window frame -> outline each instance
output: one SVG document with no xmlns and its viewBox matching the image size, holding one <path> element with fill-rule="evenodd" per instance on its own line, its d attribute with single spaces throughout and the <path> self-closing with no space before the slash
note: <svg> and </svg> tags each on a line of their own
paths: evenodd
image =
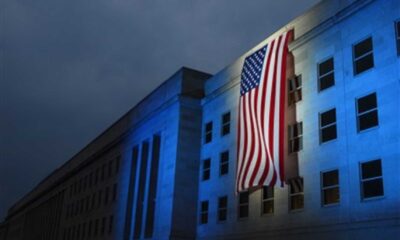
<svg viewBox="0 0 400 240">
<path fill-rule="evenodd" d="M 333 141 L 337 139 L 338 137 L 337 120 L 337 114 L 336 107 L 334 107 L 322 112 L 320 112 L 319 115 L 319 143 L 322 144 L 328 143 Z M 330 111 L 331 111 L 334 110 L 335 112 L 335 121 L 326 125 L 322 126 L 322 115 L 329 112 Z M 335 138 L 324 141 L 323 140 L 323 130 L 333 126 L 335 126 Z"/>
<path fill-rule="evenodd" d="M 335 75 L 335 63 L 334 61 L 335 59 L 333 55 L 332 55 L 328 57 L 324 59 L 323 59 L 317 63 L 317 78 L 318 78 L 317 82 L 318 92 L 320 93 L 331 88 L 335 86 L 336 82 Z M 332 74 L 333 74 L 333 85 L 323 89 L 321 89 L 321 79 L 331 74 Z M 320 65 L 330 60 L 331 58 L 332 60 L 333 66 L 332 70 L 328 72 L 321 75 L 320 70 Z"/>
<path fill-rule="evenodd" d="M 231 115 L 231 111 L 228 111 L 224 113 L 221 116 L 221 135 L 222 137 L 230 134 L 231 130 L 231 122 L 232 118 Z M 224 122 L 224 118 L 227 114 L 229 116 L 229 120 L 226 122 Z M 224 131 L 224 127 L 227 126 L 228 128 L 227 132 L 225 134 Z"/>
<path fill-rule="evenodd" d="M 274 199 L 275 195 L 275 188 L 270 186 L 263 186 L 261 189 L 261 216 L 273 215 L 275 211 L 275 203 Z M 264 204 L 266 202 L 272 202 L 272 212 L 270 213 L 265 213 Z M 272 196 L 267 197 L 269 198 L 264 198 L 264 192 L 266 188 L 272 188 Z"/>
<path fill-rule="evenodd" d="M 199 217 L 199 225 L 201 225 L 208 224 L 208 220 L 209 220 L 208 216 L 209 210 L 209 201 L 207 200 L 202 200 L 204 201 L 200 201 L 200 203 L 199 210 L 200 208 Z M 207 205 L 207 207 L 205 211 L 203 208 L 203 203 L 206 203 Z M 204 223 L 203 220 L 203 216 L 206 216 L 206 220 Z"/>
<path fill-rule="evenodd" d="M 376 159 L 359 162 L 359 170 L 360 190 L 360 197 L 361 201 L 366 201 L 384 198 L 385 196 L 384 185 L 383 172 L 382 159 L 380 158 L 376 158 Z M 382 181 L 382 195 L 380 195 L 369 197 L 366 198 L 364 195 L 364 184 L 362 183 L 379 180 L 380 178 Z M 362 173 L 363 175 L 362 166 L 364 164 L 366 164 L 374 161 L 379 161 L 380 163 L 381 171 L 381 175 L 364 179 L 363 178 Z"/>
<path fill-rule="evenodd" d="M 288 202 L 289 206 L 289 212 L 294 212 L 303 211 L 305 206 L 304 201 L 304 178 L 299 176 L 300 177 L 293 178 L 288 181 L 291 181 L 297 178 L 303 179 L 302 180 L 302 191 L 300 192 L 292 193 L 291 190 L 292 187 L 290 183 L 289 184 L 289 192 L 288 190 L 289 200 Z M 302 196 L 303 200 L 303 204 L 302 208 L 292 208 L 292 201 L 291 201 L 293 197 L 297 197 L 298 196 Z"/>
<path fill-rule="evenodd" d="M 293 154 L 299 152 L 303 149 L 303 121 L 299 121 L 289 125 L 288 134 L 288 150 L 289 154 Z M 295 136 L 294 135 L 294 130 L 293 132 L 294 126 L 298 126 L 296 125 L 301 125 L 301 133 Z M 299 139 L 299 149 L 296 151 L 292 150 L 294 149 L 294 145 L 293 142 L 297 139 Z"/>
<path fill-rule="evenodd" d="M 226 175 L 230 174 L 229 173 L 229 165 L 230 155 L 229 150 L 226 150 L 220 153 L 219 170 L 219 175 L 220 177 Z M 227 169 L 226 173 L 222 173 L 222 167 L 225 165 L 227 165 Z M 226 161 L 223 161 L 223 155 L 226 154 L 227 154 L 227 157 Z"/>
<path fill-rule="evenodd" d="M 293 106 L 302 101 L 303 100 L 302 89 L 302 83 L 303 83 L 301 74 L 297 74 L 299 75 L 295 75 L 293 78 L 289 78 L 288 87 L 288 106 Z M 299 100 L 296 101 L 296 96 L 295 98 L 296 92 L 299 92 Z M 291 89 L 292 82 L 294 82 L 294 84 L 293 89 Z M 296 86 L 296 83 L 299 82 L 299 85 Z M 299 79 L 299 81 L 296 81 L 294 80 Z M 292 96 L 293 94 L 293 98 Z"/>
<path fill-rule="evenodd" d="M 250 193 L 247 189 L 247 191 L 240 192 L 238 195 L 238 209 L 237 213 L 238 220 L 241 220 L 248 219 L 250 214 L 250 208 L 249 210 L 250 202 Z M 241 211 L 242 207 L 247 207 L 247 215 L 245 216 L 241 216 Z M 245 195 L 243 194 L 247 194 L 247 202 L 241 203 L 241 195 Z"/>
<path fill-rule="evenodd" d="M 375 67 L 374 50 L 374 44 L 372 35 L 369 35 L 352 44 L 352 53 L 353 59 L 352 57 L 353 69 L 353 76 L 356 76 L 366 72 L 374 68 Z M 365 53 L 360 56 L 356 57 L 355 54 L 355 46 L 369 39 L 370 38 L 371 40 L 371 49 L 369 52 Z M 356 66 L 356 62 L 366 57 L 371 54 L 372 54 L 372 67 L 360 72 L 357 72 Z"/>
<path fill-rule="evenodd" d="M 207 158 L 203 160 L 202 159 L 201 176 L 201 181 L 206 181 L 210 180 L 211 176 L 211 158 Z M 209 166 L 207 169 L 205 166 L 205 162 L 207 161 L 209 162 Z M 206 180 L 204 177 L 206 172 L 208 172 L 208 177 Z"/>
<path fill-rule="evenodd" d="M 336 169 L 324 170 L 326 171 L 321 171 L 320 176 L 321 194 L 321 206 L 323 207 L 336 206 L 340 204 L 340 172 L 338 168 L 334 168 Z M 325 203 L 325 191 L 328 190 L 333 189 L 336 188 L 338 189 L 339 197 L 339 198 L 338 202 L 330 203 Z M 326 174 L 334 171 L 337 171 L 337 176 L 338 176 L 337 180 L 337 184 L 335 185 L 324 186 L 324 174 Z"/>
<path fill-rule="evenodd" d="M 217 223 L 225 223 L 227 221 L 228 217 L 228 197 L 229 196 L 226 195 L 218 197 L 217 214 Z M 220 202 L 224 197 L 226 200 L 226 206 L 222 207 L 219 205 L 221 205 Z M 220 217 L 220 213 L 222 212 L 225 211 L 225 219 L 221 220 Z"/>
<path fill-rule="evenodd" d="M 370 92 L 355 99 L 356 109 L 356 117 L 357 133 L 360 133 L 377 128 L 378 126 L 379 128 L 379 120 L 378 101 L 378 97 L 377 92 Z M 375 111 L 376 111 L 377 119 L 377 125 L 364 129 L 361 130 L 360 127 L 360 116 L 365 115 L 374 111 Z M 373 94 L 375 94 L 376 102 L 376 107 L 372 109 L 370 109 L 361 113 L 359 113 L 359 106 L 358 102 L 359 100 Z"/>
<path fill-rule="evenodd" d="M 209 121 L 204 124 L 204 139 L 203 143 L 206 144 L 210 143 L 211 141 L 212 143 L 213 138 L 212 134 L 213 130 L 213 121 Z M 207 127 L 210 123 L 210 130 L 207 130 Z M 208 136 L 210 136 L 209 140 L 208 141 Z"/>
</svg>

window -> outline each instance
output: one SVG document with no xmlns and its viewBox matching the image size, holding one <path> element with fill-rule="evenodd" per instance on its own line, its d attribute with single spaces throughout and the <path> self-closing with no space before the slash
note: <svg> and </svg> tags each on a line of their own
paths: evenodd
<svg viewBox="0 0 400 240">
<path fill-rule="evenodd" d="M 107 205 L 108 204 L 109 194 L 109 187 L 106 187 L 105 192 L 104 201 L 104 205 Z"/>
<path fill-rule="evenodd" d="M 204 160 L 203 161 L 203 166 L 202 177 L 202 181 L 204 181 L 210 179 L 210 165 L 211 159 L 206 159 Z"/>
<path fill-rule="evenodd" d="M 98 182 L 100 169 L 98 168 L 97 167 L 95 174 L 94 185 L 97 185 Z"/>
<path fill-rule="evenodd" d="M 361 98 L 357 99 L 357 123 L 358 131 L 362 131 L 367 129 L 378 125 L 378 117 L 377 102 L 376 93 L 375 93 L 368 95 Z"/>
<path fill-rule="evenodd" d="M 228 200 L 227 196 L 223 196 L 218 198 L 218 221 L 221 222 L 226 221 L 227 219 L 227 206 Z"/>
<path fill-rule="evenodd" d="M 264 186 L 262 189 L 262 208 L 261 210 L 262 214 L 272 214 L 274 211 L 274 188 L 269 186 Z"/>
<path fill-rule="evenodd" d="M 303 178 L 299 177 L 289 180 L 289 189 L 290 187 L 289 196 L 289 206 L 290 210 L 296 210 L 301 209 L 304 207 L 304 203 L 303 184 Z"/>
<path fill-rule="evenodd" d="M 113 190 L 112 201 L 115 201 L 116 200 L 117 192 L 117 184 L 116 182 L 113 186 Z"/>
<path fill-rule="evenodd" d="M 230 125 L 231 117 L 230 112 L 228 112 L 224 114 L 223 113 L 222 118 L 221 131 L 221 135 L 224 136 L 230 133 Z"/>
<path fill-rule="evenodd" d="M 91 236 L 92 230 L 92 221 L 89 221 L 88 228 L 88 238 L 92 237 Z"/>
<path fill-rule="evenodd" d="M 99 190 L 98 193 L 98 207 L 102 206 L 101 205 L 102 197 L 102 190 Z"/>
<path fill-rule="evenodd" d="M 106 164 L 105 163 L 102 165 L 101 172 L 101 181 L 104 181 L 105 177 L 106 168 Z"/>
<path fill-rule="evenodd" d="M 289 132 L 288 130 L 289 136 L 289 153 L 293 153 L 302 150 L 303 146 L 302 135 L 303 135 L 302 122 L 299 122 L 289 126 Z"/>
<path fill-rule="evenodd" d="M 295 77 L 294 78 L 289 80 L 289 90 L 288 101 L 289 105 L 291 105 L 297 102 L 302 100 L 302 80 L 301 75 Z"/>
<path fill-rule="evenodd" d="M 220 154 L 220 176 L 228 174 L 229 170 L 229 151 L 225 151 Z"/>
<path fill-rule="evenodd" d="M 95 191 L 92 195 L 91 205 L 91 209 L 94 209 L 95 203 L 95 199 L 96 195 Z"/>
<path fill-rule="evenodd" d="M 113 216 L 112 214 L 109 218 L 109 220 L 108 233 L 111 234 L 113 230 Z"/>
<path fill-rule="evenodd" d="M 396 39 L 397 51 L 397 55 L 400 56 L 400 20 L 399 20 L 395 22 L 395 29 Z"/>
<path fill-rule="evenodd" d="M 328 111 L 321 113 L 319 118 L 320 122 L 320 143 L 323 143 L 337 138 L 336 114 L 336 110 L 335 108 Z"/>
<path fill-rule="evenodd" d="M 208 143 L 212 141 L 212 130 L 213 126 L 212 122 L 208 122 L 208 124 L 207 122 L 205 126 L 204 139 L 205 143 Z"/>
<path fill-rule="evenodd" d="M 340 199 L 339 184 L 339 171 L 337 170 L 331 170 L 333 171 L 322 172 L 321 175 L 321 180 L 322 182 L 321 187 L 322 205 L 330 205 L 334 204 L 339 203 Z"/>
<path fill-rule="evenodd" d="M 113 160 L 111 160 L 110 162 L 109 160 L 108 167 L 108 177 L 111 177 L 112 175 L 112 170 Z"/>
<path fill-rule="evenodd" d="M 99 219 L 96 219 L 94 225 L 94 234 L 92 235 L 97 236 L 98 232 L 99 223 Z"/>
<path fill-rule="evenodd" d="M 374 67 L 373 50 L 373 45 L 372 38 L 370 37 L 354 45 L 353 46 L 353 57 L 354 75 L 360 74 L 361 73 L 373 67 Z"/>
<path fill-rule="evenodd" d="M 204 224 L 208 223 L 208 214 L 209 202 L 207 201 L 201 201 L 200 208 L 200 224 Z"/>
<path fill-rule="evenodd" d="M 250 192 L 247 191 L 239 193 L 239 200 L 238 213 L 239 213 L 238 217 L 241 218 L 247 218 L 249 214 L 249 193 Z"/>
<path fill-rule="evenodd" d="M 375 160 L 367 162 L 361 163 L 360 169 L 361 173 L 361 199 L 365 199 L 382 196 L 384 195 L 383 182 L 381 162 L 380 158 L 379 160 Z"/>
<path fill-rule="evenodd" d="M 318 64 L 318 77 L 319 91 L 322 91 L 334 85 L 335 84 L 334 73 L 334 63 L 333 58 L 329 58 L 329 59 L 325 61 Z"/>
<path fill-rule="evenodd" d="M 115 173 L 118 173 L 120 165 L 120 162 L 121 156 L 117 156 L 115 166 Z"/>
<path fill-rule="evenodd" d="M 102 219 L 101 231 L 101 235 L 104 235 L 105 231 L 106 222 L 106 218 L 104 216 Z"/>
</svg>

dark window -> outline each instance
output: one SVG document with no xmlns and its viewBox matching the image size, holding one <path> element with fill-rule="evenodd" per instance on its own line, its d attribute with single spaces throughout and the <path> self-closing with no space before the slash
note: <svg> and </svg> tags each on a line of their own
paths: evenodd
<svg viewBox="0 0 400 240">
<path fill-rule="evenodd" d="M 289 92 L 288 101 L 289 105 L 291 105 L 297 102 L 302 100 L 302 79 L 301 75 L 295 77 L 294 78 L 289 80 Z"/>
<path fill-rule="evenodd" d="M 110 162 L 109 160 L 108 167 L 108 177 L 111 177 L 112 175 L 112 170 L 113 160 L 111 160 Z"/>
<path fill-rule="evenodd" d="M 339 184 L 339 171 L 337 170 L 334 170 L 330 171 L 321 173 L 321 177 L 322 183 L 321 185 L 322 205 L 329 205 L 339 203 L 340 199 Z"/>
<path fill-rule="evenodd" d="M 224 175 L 228 174 L 229 170 L 229 151 L 225 151 L 220 154 L 220 175 Z"/>
<path fill-rule="evenodd" d="M 82 235 L 81 233 L 82 239 L 84 239 L 86 238 L 86 223 L 83 223 L 82 226 Z"/>
<path fill-rule="evenodd" d="M 104 235 L 105 231 L 106 222 L 106 218 L 104 216 L 102 219 L 101 231 L 101 235 Z"/>
<path fill-rule="evenodd" d="M 289 153 L 293 153 L 302 150 L 303 146 L 302 136 L 303 134 L 302 122 L 299 122 L 289 126 Z"/>
<path fill-rule="evenodd" d="M 327 60 L 318 64 L 318 77 L 319 91 L 325 90 L 326 89 L 334 85 L 335 84 L 334 71 L 334 63 L 333 58 L 331 58 Z"/>
<path fill-rule="evenodd" d="M 118 173 L 120 165 L 120 162 L 121 156 L 117 156 L 115 166 L 115 172 Z"/>
<path fill-rule="evenodd" d="M 211 159 L 205 159 L 204 161 L 203 159 L 202 175 L 202 180 L 204 181 L 210 179 L 210 169 Z"/>
<path fill-rule="evenodd" d="M 94 234 L 92 235 L 97 236 L 98 232 L 99 223 L 99 219 L 96 219 L 94 225 Z"/>
<path fill-rule="evenodd" d="M 104 205 L 107 205 L 108 204 L 109 194 L 109 187 L 106 187 L 105 192 L 104 201 Z"/>
<path fill-rule="evenodd" d="M 373 50 L 373 45 L 372 38 L 370 37 L 354 45 L 353 46 L 353 59 L 354 71 L 354 75 L 356 75 L 365 71 L 373 67 L 374 67 Z"/>
<path fill-rule="evenodd" d="M 227 219 L 227 206 L 228 200 L 227 196 L 223 196 L 218 198 L 218 218 L 217 218 L 219 222 L 226 221 Z"/>
<path fill-rule="evenodd" d="M 98 193 L 98 207 L 102 206 L 101 205 L 102 197 L 102 190 L 99 190 Z"/>
<path fill-rule="evenodd" d="M 400 56 L 400 20 L 399 20 L 395 22 L 395 29 L 396 39 L 397 51 L 397 55 Z"/>
<path fill-rule="evenodd" d="M 94 184 L 97 185 L 99 177 L 100 168 L 97 168 L 95 173 L 95 177 Z"/>
<path fill-rule="evenodd" d="M 208 216 L 209 202 L 207 201 L 201 201 L 200 206 L 200 220 L 199 218 L 200 224 L 204 224 L 208 223 Z"/>
<path fill-rule="evenodd" d="M 324 112 L 320 114 L 320 142 L 323 143 L 337 138 L 337 134 L 336 117 L 336 109 L 331 109 L 331 110 Z"/>
<path fill-rule="evenodd" d="M 212 122 L 208 122 L 207 124 L 206 122 L 204 133 L 204 139 L 205 143 L 208 143 L 212 141 L 212 132 L 213 126 Z"/>
<path fill-rule="evenodd" d="M 108 233 L 111 234 L 113 230 L 113 217 L 112 214 L 109 218 L 109 220 Z"/>
<path fill-rule="evenodd" d="M 80 237 L 80 230 L 81 226 L 79 223 L 77 226 L 76 234 L 76 238 L 79 239 Z"/>
<path fill-rule="evenodd" d="M 83 191 L 85 191 L 87 187 L 88 180 L 88 176 L 87 174 L 84 178 L 83 183 Z"/>
<path fill-rule="evenodd" d="M 106 168 L 106 164 L 103 164 L 101 170 L 101 181 L 104 181 L 105 177 Z"/>
<path fill-rule="evenodd" d="M 91 209 L 94 209 L 95 205 L 95 199 L 96 195 L 95 191 L 92 195 L 91 205 Z"/>
<path fill-rule="evenodd" d="M 384 195 L 383 180 L 382 173 L 381 160 L 375 160 L 367 162 L 361 163 L 361 168 L 360 166 L 361 174 L 361 199 L 365 199 L 382 196 Z"/>
<path fill-rule="evenodd" d="M 115 201 L 116 200 L 117 192 L 117 184 L 116 182 L 113 186 L 113 190 L 112 201 Z"/>
<path fill-rule="evenodd" d="M 90 238 L 92 233 L 92 221 L 89 221 L 88 228 L 88 235 L 87 233 L 88 237 L 89 238 Z"/>
<path fill-rule="evenodd" d="M 239 193 L 239 203 L 238 210 L 239 214 L 238 217 L 241 218 L 247 218 L 249 215 L 249 193 L 250 192 L 247 191 Z"/>
<path fill-rule="evenodd" d="M 89 188 L 91 188 L 93 184 L 93 173 L 92 171 L 89 175 Z"/>
<path fill-rule="evenodd" d="M 302 209 L 304 206 L 304 201 L 303 182 L 303 178 L 299 177 L 298 178 L 294 178 L 290 180 L 289 181 L 290 192 L 289 193 L 289 206 L 290 210 L 295 210 Z"/>
<path fill-rule="evenodd" d="M 377 102 L 376 93 L 375 93 L 368 95 L 361 98 L 357 99 L 357 121 L 358 131 L 361 131 L 378 125 L 378 115 Z"/>
<path fill-rule="evenodd" d="M 88 212 L 89 210 L 90 199 L 90 195 L 89 194 L 86 198 L 86 204 L 85 211 Z"/>
<path fill-rule="evenodd" d="M 226 113 L 222 115 L 221 134 L 222 136 L 226 135 L 230 133 L 230 128 L 231 116 L 230 112 Z"/>
<path fill-rule="evenodd" d="M 274 211 L 274 188 L 269 186 L 264 186 L 262 189 L 262 208 L 261 210 L 262 214 L 272 214 Z"/>
</svg>

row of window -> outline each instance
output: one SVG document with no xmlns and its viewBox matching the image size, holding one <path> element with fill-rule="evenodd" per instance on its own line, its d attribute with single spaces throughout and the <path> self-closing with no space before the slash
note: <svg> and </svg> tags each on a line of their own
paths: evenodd
<svg viewBox="0 0 400 240">
<path fill-rule="evenodd" d="M 353 67 L 354 75 L 357 75 L 374 67 L 373 41 L 371 36 L 353 45 L 352 49 L 353 53 Z M 335 85 L 334 62 L 334 58 L 331 57 L 317 64 L 318 91 L 322 91 Z M 289 80 L 288 88 L 288 103 L 291 105 L 302 100 L 302 79 L 300 74 L 294 78 Z M 222 115 L 221 120 L 221 136 L 223 136 L 230 133 L 230 121 L 231 119 L 230 112 L 229 112 Z M 211 121 L 205 124 L 204 131 L 204 143 L 208 143 L 212 141 L 213 133 L 213 122 Z M 395 28 L 397 51 L 398 56 L 400 56 L 400 21 L 395 21 Z"/>
<path fill-rule="evenodd" d="M 79 224 L 74 225 L 68 228 L 65 228 L 63 234 L 63 240 L 82 240 L 91 239 L 91 238 L 95 239 L 99 236 L 105 236 L 106 234 L 111 235 L 113 231 L 114 219 L 113 215 L 108 216 L 110 217 L 105 217 L 93 220 Z M 101 219 L 101 227 L 100 225 L 100 221 Z"/>
<path fill-rule="evenodd" d="M 373 93 L 366 96 L 356 99 L 356 110 L 357 128 L 359 132 L 379 125 L 378 116 L 378 110 L 376 93 Z M 324 143 L 333 140 L 337 138 L 337 131 L 336 108 L 334 108 L 319 114 L 319 127 L 320 143 Z M 303 147 L 303 126 L 302 121 L 289 126 L 288 133 L 288 147 L 289 153 L 299 152 Z M 225 151 L 220 154 L 219 174 L 220 176 L 228 174 L 229 170 L 229 151 Z M 202 173 L 201 177 L 202 181 L 210 179 L 211 175 L 211 159 L 209 158 L 202 161 Z"/>
<path fill-rule="evenodd" d="M 353 72 L 355 76 L 366 71 L 374 67 L 373 41 L 371 36 L 367 38 L 362 40 L 352 46 L 353 56 Z M 335 85 L 334 62 L 334 57 L 329 58 L 317 64 L 317 68 L 318 90 L 322 91 L 331 87 Z M 288 101 L 290 105 L 302 100 L 302 93 L 301 91 L 302 85 L 301 75 L 289 80 L 289 97 Z M 397 55 L 400 56 L 400 21 L 395 21 L 395 31 L 397 50 Z"/>
<path fill-rule="evenodd" d="M 99 191 L 93 193 L 91 196 L 89 195 L 80 199 L 74 201 L 66 206 L 66 213 L 65 218 L 68 219 L 68 218 L 77 216 L 81 214 L 86 213 L 96 208 L 96 207 L 99 208 L 103 203 L 105 207 L 106 206 L 111 202 L 115 202 L 116 201 L 117 193 L 117 184 L 115 183 L 112 188 L 107 186 L 104 190 L 104 197 L 103 194 L 103 190 L 97 190 Z"/>
<path fill-rule="evenodd" d="M 74 196 L 94 187 L 100 182 L 104 181 L 107 178 L 109 178 L 117 174 L 119 170 L 120 160 L 120 156 L 119 156 L 114 159 L 110 160 L 108 163 L 104 163 L 100 168 L 100 166 L 95 170 L 71 184 L 70 188 L 69 189 L 69 195 L 70 197 Z"/>
<path fill-rule="evenodd" d="M 360 194 L 362 200 L 384 196 L 382 168 L 380 159 L 376 160 L 360 163 Z M 325 206 L 338 204 L 340 201 L 339 169 L 321 172 L 321 206 Z M 290 179 L 289 184 L 289 211 L 303 209 L 304 205 L 304 189 L 303 178 L 298 178 Z M 274 213 L 274 189 L 271 187 L 262 187 L 262 194 L 261 215 Z M 249 192 L 241 192 L 238 197 L 238 201 L 237 210 L 239 219 L 246 218 L 249 216 Z M 228 210 L 228 196 L 223 196 L 218 198 L 217 207 L 217 222 L 223 222 L 227 220 Z M 200 201 L 199 222 L 200 224 L 204 224 L 208 223 L 209 201 Z"/>
<path fill-rule="evenodd" d="M 221 116 L 221 128 L 220 133 L 221 131 L 221 136 L 224 136 L 230 133 L 231 113 L 229 112 L 225 113 Z M 213 129 L 213 123 L 212 121 L 205 123 L 204 132 L 204 142 L 205 144 L 210 142 L 212 141 L 213 133 L 212 135 Z"/>
<path fill-rule="evenodd" d="M 227 175 L 229 172 L 229 151 L 225 151 L 220 154 L 219 174 L 219 176 Z M 211 158 L 209 158 L 202 161 L 202 172 L 201 177 L 202 181 L 205 181 L 210 179 L 211 175 Z"/>
<path fill-rule="evenodd" d="M 376 93 L 372 93 L 368 95 L 357 99 L 356 100 L 356 110 L 357 128 L 358 132 L 366 130 L 370 128 L 378 126 L 379 122 L 378 117 L 378 111 L 377 98 Z M 336 108 L 326 111 L 319 114 L 319 127 L 320 143 L 324 143 L 337 138 Z M 289 126 L 288 132 L 289 136 L 288 138 L 289 140 L 288 145 L 289 153 L 297 152 L 302 149 L 303 145 L 303 127 L 302 122 L 299 122 Z"/>
</svg>

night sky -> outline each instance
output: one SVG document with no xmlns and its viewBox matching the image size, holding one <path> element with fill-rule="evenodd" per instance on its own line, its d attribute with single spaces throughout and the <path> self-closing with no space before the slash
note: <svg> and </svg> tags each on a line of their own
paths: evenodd
<svg viewBox="0 0 400 240">
<path fill-rule="evenodd" d="M 315 4 L 319 0 L 190 0 L 98 0 L 94 1 L 80 0 L 1 0 L 0 51 L 0 222 L 5 216 L 8 208 L 37 184 L 53 170 L 65 162 L 182 66 L 186 66 L 214 74 L 288 22 Z"/>
</svg>

